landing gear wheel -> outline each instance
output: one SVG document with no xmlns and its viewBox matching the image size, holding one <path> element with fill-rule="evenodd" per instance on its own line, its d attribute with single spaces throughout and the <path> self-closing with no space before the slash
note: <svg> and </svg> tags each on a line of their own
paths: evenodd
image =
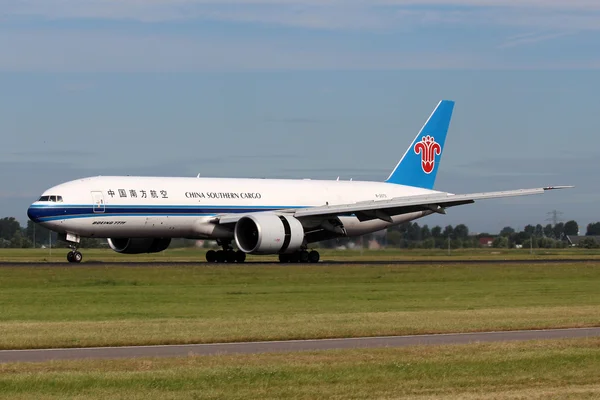
<svg viewBox="0 0 600 400">
<path fill-rule="evenodd" d="M 67 261 L 70 263 L 79 263 L 82 261 L 83 257 L 82 253 L 81 253 L 78 251 L 70 251 L 67 255 Z"/>
<path fill-rule="evenodd" d="M 82 253 L 81 253 L 78 251 L 70 251 L 67 255 L 67 261 L 70 263 L 79 263 L 82 261 L 83 257 Z"/>
<path fill-rule="evenodd" d="M 208 250 L 206 254 L 206 261 L 210 263 L 212 263 L 216 262 L 216 252 L 213 250 Z"/>
<path fill-rule="evenodd" d="M 213 253 L 215 254 L 214 258 L 214 262 L 221 263 L 225 262 L 230 263 L 241 262 L 237 260 L 242 256 L 239 256 L 237 252 L 233 250 L 233 248 L 231 245 L 231 240 L 217 240 L 217 245 L 221 246 L 223 250 L 219 250 Z M 245 252 L 244 254 L 244 261 L 245 259 Z M 208 252 L 207 255 L 208 258 Z"/>
<path fill-rule="evenodd" d="M 304 250 L 299 252 L 299 262 L 304 263 L 310 262 L 309 261 L 309 253 L 306 251 Z"/>
<path fill-rule="evenodd" d="M 317 263 L 319 261 L 320 257 L 320 255 L 318 251 L 314 251 L 314 250 L 308 254 L 309 262 L 313 263 Z"/>
<path fill-rule="evenodd" d="M 239 249 L 236 253 L 235 251 L 235 259 L 238 263 L 242 263 L 245 262 L 246 257 L 246 253 L 240 250 Z"/>
<path fill-rule="evenodd" d="M 232 250 L 230 250 L 225 252 L 226 256 L 226 262 L 231 263 L 235 263 L 237 258 L 237 257 L 236 253 Z"/>
<path fill-rule="evenodd" d="M 287 262 L 295 263 L 299 262 L 300 258 L 299 252 L 295 252 L 295 253 L 288 254 L 288 260 Z"/>
<path fill-rule="evenodd" d="M 290 262 L 290 255 L 288 254 L 279 254 L 279 261 L 282 263 L 286 263 Z"/>
</svg>

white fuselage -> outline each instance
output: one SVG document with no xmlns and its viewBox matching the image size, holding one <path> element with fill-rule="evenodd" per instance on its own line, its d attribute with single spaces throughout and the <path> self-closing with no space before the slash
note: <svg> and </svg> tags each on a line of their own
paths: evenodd
<svg viewBox="0 0 600 400">
<path fill-rule="evenodd" d="M 210 222 L 216 215 L 302 208 L 327 205 L 348 204 L 365 201 L 391 199 L 395 197 L 418 195 L 441 192 L 395 184 L 375 182 L 307 180 L 210 178 L 142 177 L 95 177 L 76 180 L 53 187 L 43 193 L 41 200 L 32 204 L 28 211 L 29 218 L 54 231 L 86 237 L 111 238 L 143 237 L 198 238 L 215 239 L 232 237 L 232 230 Z M 340 217 L 348 237 L 376 231 L 391 225 L 409 221 L 432 213 L 427 211 L 420 211 L 393 217 L 392 223 L 377 219 L 361 222 L 352 215 Z"/>
</svg>

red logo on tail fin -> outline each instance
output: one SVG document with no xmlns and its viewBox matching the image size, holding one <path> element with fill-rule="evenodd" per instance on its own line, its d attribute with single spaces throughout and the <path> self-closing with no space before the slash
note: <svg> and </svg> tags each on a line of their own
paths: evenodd
<svg viewBox="0 0 600 400">
<path fill-rule="evenodd" d="M 426 174 L 430 174 L 433 170 L 435 166 L 435 156 L 441 154 L 441 147 L 435 140 L 433 136 L 426 135 L 420 140 L 422 141 L 415 143 L 414 150 L 416 154 L 421 154 L 421 163 L 422 169 Z"/>
</svg>

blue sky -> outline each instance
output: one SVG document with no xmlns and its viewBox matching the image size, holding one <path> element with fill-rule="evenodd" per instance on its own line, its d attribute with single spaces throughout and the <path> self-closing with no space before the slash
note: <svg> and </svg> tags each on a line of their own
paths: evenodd
<svg viewBox="0 0 600 400">
<path fill-rule="evenodd" d="M 600 199 L 598 176 L 600 64 L 600 2 L 593 0 L 558 1 L 554 0 L 375 0 L 369 1 L 261 0 L 118 0 L 0 0 L 0 215 L 13 215 L 24 222 L 27 205 L 48 187 L 73 178 L 101 174 L 184 175 L 305 178 L 385 179 L 437 102 L 444 97 L 457 102 L 436 188 L 460 193 L 575 183 L 577 189 L 527 198 L 488 201 L 449 210 L 449 215 L 423 219 L 430 224 L 466 223 L 475 231 L 496 231 L 508 224 L 519 228 L 528 223 L 546 223 L 547 212 L 556 209 L 583 225 L 600 219 L 596 204 Z"/>
</svg>

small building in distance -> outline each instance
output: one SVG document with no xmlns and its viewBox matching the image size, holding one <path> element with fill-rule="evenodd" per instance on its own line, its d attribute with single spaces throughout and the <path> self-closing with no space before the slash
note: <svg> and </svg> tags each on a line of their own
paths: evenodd
<svg viewBox="0 0 600 400">
<path fill-rule="evenodd" d="M 579 244 L 582 240 L 587 239 L 593 239 L 596 243 L 600 244 L 600 235 L 581 236 L 571 235 L 567 235 L 566 238 L 570 246 L 579 246 Z"/>
<path fill-rule="evenodd" d="M 494 238 L 492 237 L 480 237 L 478 240 L 479 244 L 483 247 L 492 247 Z"/>
</svg>

